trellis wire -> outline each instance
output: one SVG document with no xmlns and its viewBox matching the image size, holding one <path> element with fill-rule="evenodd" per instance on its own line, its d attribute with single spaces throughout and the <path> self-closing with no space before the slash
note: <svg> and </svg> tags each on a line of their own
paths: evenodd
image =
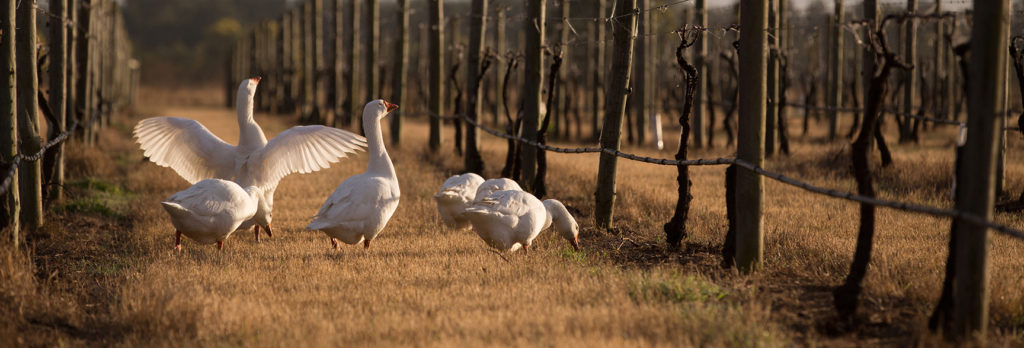
<svg viewBox="0 0 1024 348">
<path fill-rule="evenodd" d="M 546 151 L 561 153 L 595 153 L 602 152 L 635 161 L 652 164 L 677 166 L 682 165 L 693 166 L 734 164 L 758 174 L 788 185 L 803 189 L 810 192 L 835 198 L 899 210 L 923 214 L 961 219 L 971 223 L 993 229 L 1011 237 L 1024 240 L 1024 231 L 996 223 L 979 216 L 970 213 L 910 203 L 865 196 L 848 192 L 843 192 L 810 184 L 788 176 L 759 167 L 749 162 L 736 158 L 718 158 L 712 159 L 680 160 L 661 159 L 627 153 L 616 150 L 597 147 L 569 148 L 551 146 L 518 136 L 509 134 L 492 129 L 474 121 L 466 115 L 447 116 L 428 113 L 429 116 L 445 119 L 455 119 L 460 118 L 472 126 L 499 137 L 530 145 Z"/>
<path fill-rule="evenodd" d="M 0 183 L 0 195 L 7 193 L 20 164 L 25 161 L 31 162 L 39 160 L 45 153 L 50 148 L 67 140 L 74 131 L 78 128 L 79 120 L 75 119 L 72 124 L 67 130 L 56 137 L 50 140 L 36 153 L 30 156 L 26 156 L 22 154 L 17 154 L 10 163 L 10 167 L 7 174 L 2 183 Z M 82 128 L 89 127 L 99 119 L 98 117 L 94 117 L 89 123 Z"/>
</svg>

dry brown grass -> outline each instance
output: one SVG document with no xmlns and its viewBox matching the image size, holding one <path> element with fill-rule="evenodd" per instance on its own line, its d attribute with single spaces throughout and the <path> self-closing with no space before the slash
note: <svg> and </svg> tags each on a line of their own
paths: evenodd
<svg viewBox="0 0 1024 348">
<path fill-rule="evenodd" d="M 866 283 L 860 326 L 838 324 L 831 306 L 830 289 L 841 282 L 851 261 L 857 226 L 857 205 L 766 181 L 766 270 L 749 277 L 719 268 L 717 254 L 726 228 L 723 167 L 693 167 L 694 197 L 685 251 L 673 252 L 664 249 L 662 226 L 669 219 L 675 200 L 675 168 L 621 161 L 615 230 L 595 231 L 591 214 L 598 156 L 550 154 L 550 196 L 563 200 L 581 223 L 583 252 L 577 253 L 550 232 L 540 236 L 537 252 L 512 254 L 507 262 L 487 248 L 472 232 L 452 232 L 440 228 L 431 196 L 443 180 L 461 167 L 461 159 L 450 156 L 450 141 L 440 157 L 425 151 L 426 128 L 422 120 L 409 120 L 402 149 L 391 148 L 403 193 L 398 212 L 370 250 L 350 246 L 333 252 L 325 235 L 302 229 L 325 198 L 343 178 L 364 171 L 365 156 L 348 159 L 323 172 L 285 178 L 276 194 L 275 237 L 257 245 L 247 232 L 231 236 L 222 253 L 186 241 L 184 254 L 171 253 L 173 230 L 157 202 L 188 185 L 170 170 L 145 162 L 126 136 L 127 126 L 107 132 L 100 149 L 73 150 L 74 176 L 100 178 L 131 192 L 103 201 L 123 218 L 95 212 L 58 214 L 46 231 L 30 239 L 36 250 L 33 255 L 0 254 L 0 314 L 9 319 L 0 324 L 1 343 L 167 345 L 193 344 L 242 345 L 414 344 L 419 345 L 617 345 L 728 346 L 926 344 L 937 342 L 924 328 L 926 317 L 939 294 L 949 220 L 880 209 L 876 248 Z M 883 197 L 950 207 L 951 131 L 939 130 L 918 146 L 895 145 L 896 166 L 880 170 L 877 182 Z M 989 343 L 1021 345 L 1024 322 L 1024 243 L 996 235 L 991 242 L 993 327 Z M 824 186 L 853 190 L 844 147 L 820 143 L 823 130 L 818 128 L 806 139 L 794 138 L 794 155 L 769 161 L 767 166 Z M 228 142 L 236 139 L 234 115 L 230 110 L 204 107 L 172 107 L 168 102 L 141 103 L 140 118 L 159 114 L 196 118 Z M 1024 144 L 1016 134 L 1011 141 L 1009 188 L 1014 195 L 1024 188 Z M 504 157 L 504 141 L 482 134 L 488 177 L 497 175 Z M 256 115 L 270 136 L 284 130 L 294 119 Z M 729 156 L 731 151 L 720 147 L 690 152 L 692 157 Z M 1020 214 L 1001 214 L 998 220 L 1024 229 Z M 672 153 L 629 149 L 667 158 Z M 674 146 L 674 129 L 669 129 L 666 143 Z M 96 190 L 77 189 L 80 195 L 95 194 Z"/>
</svg>

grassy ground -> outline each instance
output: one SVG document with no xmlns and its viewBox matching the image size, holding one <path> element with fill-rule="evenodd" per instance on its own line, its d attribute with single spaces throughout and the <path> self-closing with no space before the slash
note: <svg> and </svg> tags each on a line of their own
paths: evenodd
<svg viewBox="0 0 1024 348">
<path fill-rule="evenodd" d="M 506 260 L 491 251 L 471 231 L 453 232 L 440 227 L 431 196 L 445 178 L 461 169 L 461 159 L 451 155 L 450 140 L 440 156 L 425 151 L 427 130 L 422 118 L 407 121 L 401 148 L 390 148 L 404 196 L 393 219 L 369 251 L 351 245 L 334 252 L 324 234 L 303 229 L 324 199 L 342 179 L 365 170 L 365 155 L 347 159 L 323 172 L 287 177 L 276 192 L 274 237 L 257 244 L 249 233 L 234 233 L 221 252 L 186 241 L 184 254 L 172 253 L 173 229 L 157 202 L 188 185 L 172 171 L 145 161 L 129 137 L 129 128 L 141 117 L 172 115 L 197 119 L 229 143 L 237 140 L 235 113 L 202 96 L 159 97 L 144 91 L 137 114 L 105 132 L 97 149 L 71 148 L 69 198 L 52 206 L 49 225 L 28 239 L 34 253 L 0 252 L 0 345 L 73 344 L 104 345 L 277 345 L 296 341 L 303 345 L 354 344 L 481 345 L 665 345 L 680 346 L 897 345 L 936 343 L 923 325 L 939 294 L 950 220 L 880 209 L 874 256 L 866 281 L 858 326 L 838 322 L 831 306 L 831 289 L 842 281 L 851 262 L 857 226 L 857 205 L 819 196 L 768 180 L 765 186 L 766 269 L 750 277 L 719 268 L 718 252 L 726 229 L 723 167 L 692 167 L 694 197 L 684 250 L 675 252 L 664 249 L 662 225 L 669 220 L 676 197 L 675 168 L 621 161 L 615 229 L 604 231 L 594 229 L 592 213 L 598 156 L 549 154 L 549 196 L 563 200 L 580 222 L 583 251 L 578 253 L 551 232 L 538 237 L 536 252 L 512 254 Z M 881 197 L 948 207 L 953 129 L 938 129 L 916 146 L 893 145 L 896 164 L 880 170 L 876 181 Z M 1024 243 L 995 235 L 991 244 L 992 326 L 989 343 L 1024 345 Z M 852 192 L 855 186 L 849 174 L 848 145 L 821 142 L 825 130 L 816 125 L 806 137 L 793 136 L 793 155 L 767 161 L 767 167 L 818 184 Z M 1024 144 L 1016 133 L 1011 138 L 1008 190 L 1016 195 L 1024 188 Z M 497 176 L 504 157 L 504 141 L 481 135 L 487 177 Z M 289 127 L 295 118 L 257 114 L 269 137 Z M 718 148 L 691 151 L 691 157 L 731 156 L 720 134 Z M 1000 214 L 998 221 L 1024 229 L 1020 214 Z M 675 147 L 677 128 L 668 128 L 666 144 Z M 668 158 L 673 151 L 630 150 Z"/>
</svg>

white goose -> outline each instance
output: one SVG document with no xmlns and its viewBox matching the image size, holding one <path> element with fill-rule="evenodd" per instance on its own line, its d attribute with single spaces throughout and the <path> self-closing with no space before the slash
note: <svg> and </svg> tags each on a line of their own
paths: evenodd
<svg viewBox="0 0 1024 348">
<path fill-rule="evenodd" d="M 264 133 L 253 117 L 253 100 L 260 77 L 243 80 L 240 84 L 237 96 L 237 112 L 239 128 L 239 141 L 237 147 L 227 144 L 195 120 L 172 117 L 154 117 L 140 121 L 133 131 L 146 157 L 158 165 L 171 168 L 187 181 L 193 184 L 203 179 L 214 178 L 233 180 L 242 186 L 258 186 L 261 192 L 259 208 L 254 218 L 244 223 L 240 228 L 247 228 L 254 225 L 254 234 L 259 242 L 259 228 L 263 227 L 269 236 L 273 234 L 271 229 L 273 196 L 279 181 L 285 176 L 292 173 L 309 173 L 323 169 L 367 145 L 365 138 L 347 131 L 323 126 L 297 126 L 284 131 L 268 143 Z"/>
<path fill-rule="evenodd" d="M 562 204 L 554 199 L 542 202 L 529 193 L 516 190 L 496 191 L 466 209 L 466 214 L 477 234 L 490 246 L 501 251 L 512 252 L 521 247 L 528 252 L 531 244 L 540 232 L 553 224 L 559 235 L 568 240 L 578 251 L 578 225 Z"/>
<path fill-rule="evenodd" d="M 261 189 L 251 185 L 244 189 L 236 183 L 220 179 L 207 179 L 199 182 L 185 190 L 175 193 L 161 203 L 169 215 L 172 223 L 176 230 L 175 243 L 175 251 L 181 251 L 181 235 L 183 234 L 201 244 L 217 243 L 218 251 L 222 249 L 224 240 L 245 221 L 251 219 L 256 213 Z"/>
<path fill-rule="evenodd" d="M 344 180 L 326 200 L 312 222 L 305 228 L 324 231 L 329 237 L 334 248 L 338 248 L 338 240 L 347 244 L 356 244 L 362 241 L 365 249 L 369 247 L 370 243 L 386 225 L 399 204 L 400 192 L 399 185 L 394 167 L 384 145 L 380 127 L 380 120 L 399 106 L 382 100 L 374 100 L 365 105 L 363 113 L 363 125 L 368 143 L 368 167 L 365 173 L 352 176 Z"/>
<path fill-rule="evenodd" d="M 482 177 L 474 173 L 467 173 L 465 174 L 452 176 L 445 181 L 438 193 L 434 195 L 438 211 L 443 223 L 447 226 L 456 230 L 462 230 L 469 227 L 470 224 L 463 214 L 465 209 L 473 202 L 478 186 L 485 181 Z"/>
<path fill-rule="evenodd" d="M 498 191 L 509 190 L 522 191 L 522 188 L 513 180 L 506 178 L 496 178 L 487 180 L 480 184 L 477 189 L 475 194 L 474 201 L 479 201 L 483 199 L 494 192 Z"/>
</svg>

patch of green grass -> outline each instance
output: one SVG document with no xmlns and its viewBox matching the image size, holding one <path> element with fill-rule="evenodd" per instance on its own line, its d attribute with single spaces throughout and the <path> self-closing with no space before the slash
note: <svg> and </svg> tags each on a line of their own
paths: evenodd
<svg viewBox="0 0 1024 348">
<path fill-rule="evenodd" d="M 54 211 L 58 213 L 76 213 L 97 214 L 106 217 L 120 219 L 124 218 L 125 216 L 112 208 L 106 205 L 105 202 L 89 197 L 91 198 L 81 198 L 69 201 L 58 205 L 53 208 Z"/>
<path fill-rule="evenodd" d="M 670 302 L 674 303 L 697 302 L 720 301 L 729 296 L 729 292 L 703 278 L 693 275 L 682 276 L 676 273 L 670 275 L 650 274 L 643 274 L 629 284 L 629 295 L 636 302 Z"/>
<path fill-rule="evenodd" d="M 87 178 L 71 181 L 67 185 L 68 187 L 88 191 L 92 191 L 113 194 L 117 195 L 124 194 L 124 192 L 120 186 L 112 183 L 95 178 L 89 177 Z"/>
<path fill-rule="evenodd" d="M 558 249 L 558 255 L 564 260 L 579 264 L 580 265 L 586 265 L 587 263 L 588 252 L 584 249 L 577 251 L 570 247 L 566 247 Z"/>
<path fill-rule="evenodd" d="M 132 195 L 117 184 L 94 178 L 86 178 L 78 180 L 71 181 L 66 184 L 70 199 L 54 206 L 53 210 L 58 213 L 73 213 L 94 214 L 109 218 L 120 219 L 125 219 L 124 211 Z"/>
</svg>

